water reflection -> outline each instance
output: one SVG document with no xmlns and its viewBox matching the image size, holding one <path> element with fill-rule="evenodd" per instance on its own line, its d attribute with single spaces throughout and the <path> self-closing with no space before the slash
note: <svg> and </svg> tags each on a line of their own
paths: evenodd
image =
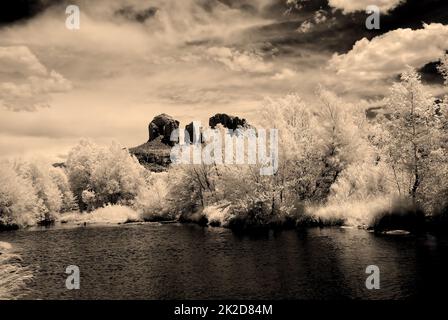
<svg viewBox="0 0 448 320">
<path fill-rule="evenodd" d="M 256 235 L 241 236 L 224 229 L 203 228 L 195 225 L 171 225 L 146 224 L 109 227 L 96 227 L 9 232 L 0 234 L 0 241 L 7 241 L 21 248 L 23 263 L 37 268 L 28 298 L 35 299 L 252 299 L 402 299 L 430 295 L 439 287 L 446 285 L 444 271 L 448 265 L 446 260 L 448 244 L 445 240 L 430 236 L 416 237 L 379 237 L 363 230 L 351 229 L 312 229 L 301 231 L 270 232 Z M 81 290 L 69 291 L 65 289 L 65 268 L 69 265 L 78 265 L 81 270 Z M 381 271 L 381 290 L 367 290 L 365 286 L 367 265 L 377 265 Z"/>
</svg>

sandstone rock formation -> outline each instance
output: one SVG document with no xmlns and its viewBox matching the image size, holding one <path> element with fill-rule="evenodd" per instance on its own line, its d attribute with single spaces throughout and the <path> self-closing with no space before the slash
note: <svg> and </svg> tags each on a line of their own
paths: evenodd
<svg viewBox="0 0 448 320">
<path fill-rule="evenodd" d="M 185 126 L 185 131 L 189 134 L 187 135 L 189 136 L 185 135 L 185 142 L 188 143 L 193 143 L 194 141 L 194 126 L 193 122 L 192 122 Z M 202 127 L 200 127 L 199 130 L 199 137 L 195 138 L 199 141 L 202 141 Z M 189 137 L 189 141 L 188 139 Z"/>
<path fill-rule="evenodd" d="M 147 142 L 134 148 L 129 149 L 129 152 L 135 156 L 141 164 L 149 170 L 156 172 L 165 171 L 171 162 L 170 155 L 171 148 L 176 142 L 170 140 L 172 132 L 179 127 L 179 121 L 166 114 L 162 114 L 155 117 L 150 123 L 148 127 L 149 134 L 149 138 Z"/>
<path fill-rule="evenodd" d="M 235 116 L 230 116 L 226 114 L 216 114 L 209 119 L 209 125 L 213 130 L 219 124 L 223 125 L 226 128 L 230 129 L 235 130 L 238 128 L 248 128 L 249 126 L 245 119 L 240 119 L 239 117 Z"/>
<path fill-rule="evenodd" d="M 144 166 L 149 170 L 157 172 L 165 171 L 171 162 L 170 156 L 171 148 L 177 142 L 170 140 L 172 132 L 179 127 L 179 121 L 166 114 L 162 114 L 155 117 L 150 123 L 148 127 L 149 133 L 149 138 L 147 142 L 137 147 L 129 149 L 129 152 L 135 156 L 143 166 Z M 223 125 L 225 128 L 235 130 L 241 128 L 252 128 L 245 120 L 238 117 L 225 114 L 216 114 L 209 119 L 209 125 L 213 130 L 219 124 Z M 190 142 L 193 142 L 193 131 L 194 133 L 193 121 L 184 127 L 190 137 Z"/>
<path fill-rule="evenodd" d="M 163 113 L 163 114 L 156 116 L 150 123 L 148 127 L 149 133 L 149 138 L 148 143 L 154 140 L 160 136 L 162 137 L 162 142 L 167 145 L 172 145 L 176 142 L 170 141 L 171 133 L 175 130 L 179 128 L 179 122 L 168 115 Z"/>
</svg>

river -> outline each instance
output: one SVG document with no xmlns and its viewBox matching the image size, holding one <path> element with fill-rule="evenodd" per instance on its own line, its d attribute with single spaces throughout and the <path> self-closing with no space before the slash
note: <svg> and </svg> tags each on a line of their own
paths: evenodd
<svg viewBox="0 0 448 320">
<path fill-rule="evenodd" d="M 0 241 L 11 244 L 16 252 L 21 256 L 23 267 L 33 270 L 33 279 L 27 282 L 26 291 L 14 293 L 26 299 L 344 299 L 406 299 L 423 297 L 427 298 L 437 294 L 435 290 L 446 288 L 448 283 L 445 275 L 448 269 L 448 240 L 429 235 L 418 236 L 377 236 L 364 230 L 332 228 L 297 231 L 293 230 L 241 236 L 220 228 L 204 228 L 196 225 L 147 223 L 109 226 L 59 227 L 12 231 L 0 233 Z M 68 265 L 77 265 L 80 270 L 80 290 L 67 290 L 65 284 L 66 277 L 65 270 Z M 366 269 L 370 265 L 377 265 L 380 270 L 380 290 L 368 290 L 365 285 Z"/>
</svg>

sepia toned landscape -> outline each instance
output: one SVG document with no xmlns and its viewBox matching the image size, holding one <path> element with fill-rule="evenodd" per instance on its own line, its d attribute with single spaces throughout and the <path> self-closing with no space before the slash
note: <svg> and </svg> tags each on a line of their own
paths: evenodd
<svg viewBox="0 0 448 320">
<path fill-rule="evenodd" d="M 164 300 L 195 299 L 403 300 L 435 297 L 448 282 L 443 275 L 448 265 L 448 24 L 447 4 L 441 0 L 383 0 L 379 1 L 311 0 L 150 0 L 78 1 L 37 0 L 1 5 L 0 36 L 0 299 Z"/>
</svg>

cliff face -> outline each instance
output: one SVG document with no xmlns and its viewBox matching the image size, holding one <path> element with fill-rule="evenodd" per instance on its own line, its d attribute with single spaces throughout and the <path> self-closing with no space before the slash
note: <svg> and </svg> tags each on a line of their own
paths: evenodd
<svg viewBox="0 0 448 320">
<path fill-rule="evenodd" d="M 139 146 L 129 149 L 129 152 L 135 156 L 141 164 L 149 170 L 156 172 L 165 171 L 171 162 L 170 157 L 171 147 L 177 142 L 170 140 L 172 132 L 179 127 L 179 121 L 166 114 L 162 114 L 155 117 L 148 125 L 149 137 L 147 142 Z M 209 126 L 214 129 L 219 124 L 226 128 L 234 130 L 240 128 L 249 128 L 250 126 L 245 119 L 225 114 L 216 114 L 209 119 Z M 189 123 L 185 128 L 190 135 L 190 139 L 193 140 L 193 123 Z"/>
<path fill-rule="evenodd" d="M 179 121 L 175 120 L 170 116 L 166 114 L 162 114 L 155 117 L 150 123 L 148 127 L 149 133 L 149 138 L 148 142 L 153 141 L 159 137 L 161 137 L 161 143 L 168 145 L 173 146 L 175 142 L 169 140 L 173 131 L 179 128 Z"/>
<path fill-rule="evenodd" d="M 166 114 L 162 114 L 155 117 L 148 125 L 149 137 L 147 142 L 139 146 L 129 149 L 129 152 L 134 155 L 143 166 L 151 171 L 158 172 L 165 171 L 170 163 L 170 151 L 175 142 L 170 141 L 171 135 L 174 130 L 179 128 L 179 122 Z"/>
</svg>

